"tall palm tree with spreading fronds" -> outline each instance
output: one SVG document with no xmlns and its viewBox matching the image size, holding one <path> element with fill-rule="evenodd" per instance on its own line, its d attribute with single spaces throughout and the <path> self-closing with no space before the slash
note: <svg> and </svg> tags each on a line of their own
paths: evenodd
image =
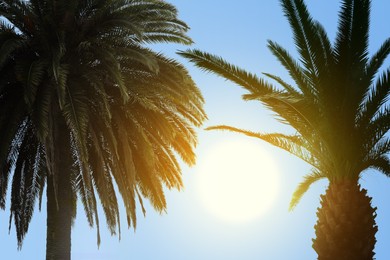
<svg viewBox="0 0 390 260">
<path fill-rule="evenodd" d="M 11 217 L 14 221 L 19 248 L 27 232 L 36 202 L 41 204 L 45 184 L 47 197 L 47 259 L 71 259 L 71 226 L 76 214 L 76 201 L 81 200 L 90 226 L 96 225 L 100 244 L 97 196 L 99 197 L 109 229 L 112 234 L 120 233 L 119 213 L 117 191 L 122 195 L 126 211 L 128 226 L 136 227 L 136 204 L 140 204 L 144 213 L 143 198 L 149 199 L 153 207 L 160 212 L 165 211 L 166 207 L 163 186 L 180 189 L 182 185 L 181 172 L 177 155 L 191 166 L 195 160 L 194 148 L 197 142 L 194 127 L 200 126 L 206 117 L 203 107 L 204 101 L 200 92 L 183 66 L 177 62 L 147 48 L 145 44 L 160 42 L 191 44 L 191 39 L 186 35 L 187 25 L 178 19 L 175 7 L 163 1 L 147 0 L 4 0 L 0 2 L 0 15 L 4 19 L 0 26 L 0 206 L 4 210 L 8 184 L 11 183 Z"/>
<path fill-rule="evenodd" d="M 331 43 L 322 25 L 311 17 L 303 0 L 280 0 L 283 10 L 291 26 L 299 55 L 299 61 L 295 60 L 282 46 L 272 41 L 268 41 L 268 47 L 289 73 L 293 81 L 291 84 L 275 75 L 264 73 L 266 77 L 276 82 L 277 86 L 257 76 L 228 63 L 220 57 L 197 50 L 190 50 L 179 53 L 204 70 L 214 73 L 243 87 L 248 93 L 243 95 L 244 100 L 258 100 L 274 113 L 280 121 L 294 128 L 296 133 L 292 135 L 280 133 L 258 133 L 224 125 L 215 126 L 208 129 L 233 131 L 263 140 L 283 149 L 300 158 L 312 166 L 312 170 L 298 186 L 291 200 L 290 209 L 294 208 L 311 184 L 320 179 L 325 178 L 330 182 L 325 194 L 321 196 L 321 207 L 317 212 L 318 220 L 315 226 L 316 237 L 313 241 L 313 247 L 318 255 L 318 259 L 372 259 L 374 255 L 375 236 L 377 229 L 375 222 L 376 211 L 371 205 L 371 199 L 359 185 L 359 179 L 363 171 L 372 167 L 390 177 L 390 141 L 387 134 L 390 127 L 390 108 L 387 102 L 390 90 L 390 68 L 380 73 L 380 68 L 390 52 L 390 39 L 386 40 L 377 52 L 368 57 L 370 0 L 342 0 L 338 29 L 335 42 Z"/>
</svg>

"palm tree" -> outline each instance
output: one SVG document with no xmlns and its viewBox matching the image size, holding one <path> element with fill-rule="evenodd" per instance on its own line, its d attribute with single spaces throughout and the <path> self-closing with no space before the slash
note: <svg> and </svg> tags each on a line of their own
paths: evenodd
<svg viewBox="0 0 390 260">
<path fill-rule="evenodd" d="M 372 57 L 368 56 L 370 0 L 342 0 L 338 30 L 334 44 L 331 43 L 322 25 L 311 17 L 303 0 L 280 0 L 283 10 L 291 26 L 299 55 L 299 61 L 295 60 L 285 49 L 275 42 L 269 40 L 268 47 L 289 73 L 294 83 L 290 83 L 273 74 L 264 73 L 265 76 L 277 83 L 277 85 L 228 63 L 220 57 L 197 50 L 189 50 L 179 53 L 205 71 L 214 73 L 241 86 L 248 92 L 243 96 L 244 100 L 258 100 L 275 113 L 277 119 L 295 129 L 296 133 L 291 135 L 280 133 L 257 133 L 225 125 L 214 126 L 207 129 L 226 130 L 237 132 L 263 140 L 283 149 L 300 158 L 312 166 L 312 170 L 298 186 L 291 200 L 290 209 L 294 208 L 311 184 L 322 178 L 327 178 L 330 182 L 325 194 L 321 196 L 321 207 L 317 212 L 318 220 L 315 226 L 316 238 L 312 242 L 319 259 L 372 259 L 374 255 L 375 235 L 377 228 L 375 221 L 376 211 L 371 205 L 371 199 L 359 185 L 359 178 L 366 169 L 373 168 L 390 177 L 390 161 L 388 155 L 390 151 L 390 140 L 386 135 L 390 127 L 390 109 L 387 102 L 390 90 L 390 68 L 380 73 L 380 68 L 390 52 L 390 39 L 386 40 L 380 48 Z"/>
<path fill-rule="evenodd" d="M 0 16 L 6 19 L 0 25 L 0 207 L 4 209 L 8 183 L 11 182 L 11 219 L 15 224 L 19 248 L 27 232 L 37 199 L 41 205 L 45 184 L 47 197 L 47 259 L 70 259 L 71 237 L 71 226 L 76 214 L 76 201 L 81 200 L 90 225 L 97 227 L 98 245 L 100 241 L 97 195 L 100 200 L 111 235 L 120 233 L 119 212 L 117 197 L 117 190 L 124 200 L 128 226 L 136 227 L 136 211 L 137 199 L 144 213 L 143 198 L 148 199 L 156 210 L 163 212 L 166 208 L 163 186 L 180 189 L 182 185 L 181 171 L 176 154 L 191 166 L 195 160 L 194 148 L 197 142 L 194 126 L 199 127 L 206 117 L 203 107 L 204 101 L 200 92 L 182 65 L 147 48 L 145 44 L 164 42 L 191 44 L 191 39 L 186 36 L 187 25 L 178 19 L 175 7 L 163 1 L 147 0 L 5 0 L 0 2 Z"/>
</svg>

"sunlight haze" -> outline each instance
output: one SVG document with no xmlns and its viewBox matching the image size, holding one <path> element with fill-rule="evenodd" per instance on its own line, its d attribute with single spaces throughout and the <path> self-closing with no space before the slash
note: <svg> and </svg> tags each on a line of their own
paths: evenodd
<svg viewBox="0 0 390 260">
<path fill-rule="evenodd" d="M 252 142 L 245 137 L 240 136 L 216 145 L 206 152 L 204 157 L 199 159 L 196 175 L 197 175 L 196 182 L 202 201 L 208 210 L 221 220 L 239 224 L 244 222 L 253 221 L 261 221 L 261 216 L 267 212 L 271 206 L 275 203 L 275 199 L 279 191 L 279 173 L 276 166 L 275 161 L 258 142 Z"/>
<path fill-rule="evenodd" d="M 147 201 L 145 218 L 138 204 L 136 231 L 127 228 L 123 201 L 119 199 L 121 218 L 121 240 L 116 236 L 111 236 L 104 221 L 104 214 L 101 208 L 99 212 L 102 222 L 100 231 L 102 239 L 99 249 L 96 244 L 96 228 L 89 228 L 82 204 L 78 203 L 77 214 L 72 232 L 72 260 L 102 259 L 107 260 L 267 260 L 311 260 L 317 258 L 312 246 L 312 240 L 315 236 L 313 228 L 316 222 L 316 211 L 320 204 L 320 194 L 324 193 L 328 183 L 325 179 L 315 183 L 292 212 L 288 211 L 292 194 L 304 175 L 310 171 L 310 166 L 293 156 L 260 140 L 232 133 L 217 131 L 205 131 L 206 127 L 224 124 L 262 133 L 273 132 L 293 133 L 292 129 L 274 119 L 272 113 L 256 101 L 244 102 L 241 97 L 245 93 L 241 88 L 215 75 L 202 71 L 175 53 L 179 50 L 198 49 L 221 56 L 227 61 L 261 77 L 263 72 L 269 72 L 288 80 L 289 76 L 267 47 L 267 40 L 272 39 L 290 51 L 291 56 L 297 57 L 290 28 L 278 0 L 168 0 L 178 9 L 179 17 L 191 27 L 188 34 L 194 41 L 193 45 L 162 44 L 150 45 L 153 49 L 179 61 L 188 69 L 191 76 L 203 93 L 208 120 L 198 131 L 197 164 L 191 168 L 181 162 L 184 187 L 181 191 L 166 189 L 167 212 L 162 214 L 156 213 Z M 0 211 L 1 259 L 23 260 L 44 259 L 46 242 L 46 198 L 44 195 L 41 212 L 36 208 L 21 251 L 17 251 L 17 243 L 14 226 L 8 231 L 10 204 L 8 200 L 5 211 Z M 360 184 L 369 191 L 374 207 L 378 207 L 376 221 L 379 227 L 375 252 L 377 260 L 390 260 L 389 242 L 390 238 L 390 179 L 379 173 L 370 170 L 363 174 Z M 390 0 L 372 0 L 370 31 L 370 52 L 379 48 L 381 43 L 390 36 L 389 16 Z M 323 24 L 332 42 L 335 37 L 340 0 L 305 0 L 310 13 Z M 390 68 L 389 57 L 382 68 Z"/>
</svg>

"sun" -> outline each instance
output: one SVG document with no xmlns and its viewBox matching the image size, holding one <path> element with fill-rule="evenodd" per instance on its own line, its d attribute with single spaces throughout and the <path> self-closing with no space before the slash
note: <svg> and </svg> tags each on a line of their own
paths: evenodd
<svg viewBox="0 0 390 260">
<path fill-rule="evenodd" d="M 217 144 L 200 158 L 197 184 L 201 199 L 210 212 L 221 220 L 232 222 L 247 222 L 256 219 L 267 211 L 275 201 L 279 187 L 279 174 L 274 160 L 270 154 L 255 140 L 244 137 Z"/>
</svg>

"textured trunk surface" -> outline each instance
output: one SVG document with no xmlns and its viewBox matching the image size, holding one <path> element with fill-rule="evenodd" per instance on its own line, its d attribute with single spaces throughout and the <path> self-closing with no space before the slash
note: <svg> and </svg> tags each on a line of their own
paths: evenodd
<svg viewBox="0 0 390 260">
<path fill-rule="evenodd" d="M 47 183 L 47 231 L 46 254 L 46 260 L 69 260 L 71 257 L 71 239 L 72 205 L 71 171 L 70 166 L 71 166 L 70 143 L 70 139 L 65 122 L 61 119 L 56 119 L 52 127 L 53 131 L 52 162 L 52 167 L 53 175 L 48 174 Z"/>
<path fill-rule="evenodd" d="M 376 212 L 376 208 L 371 207 L 371 199 L 367 194 L 366 189 L 361 189 L 357 181 L 347 180 L 343 181 L 330 183 L 325 195 L 321 195 L 321 208 L 318 208 L 317 215 L 318 219 L 315 227 L 316 239 L 313 239 L 313 247 L 318 255 L 318 260 L 370 260 L 374 259 L 374 248 L 376 241 L 375 235 L 378 229 L 375 222 Z"/>
</svg>

